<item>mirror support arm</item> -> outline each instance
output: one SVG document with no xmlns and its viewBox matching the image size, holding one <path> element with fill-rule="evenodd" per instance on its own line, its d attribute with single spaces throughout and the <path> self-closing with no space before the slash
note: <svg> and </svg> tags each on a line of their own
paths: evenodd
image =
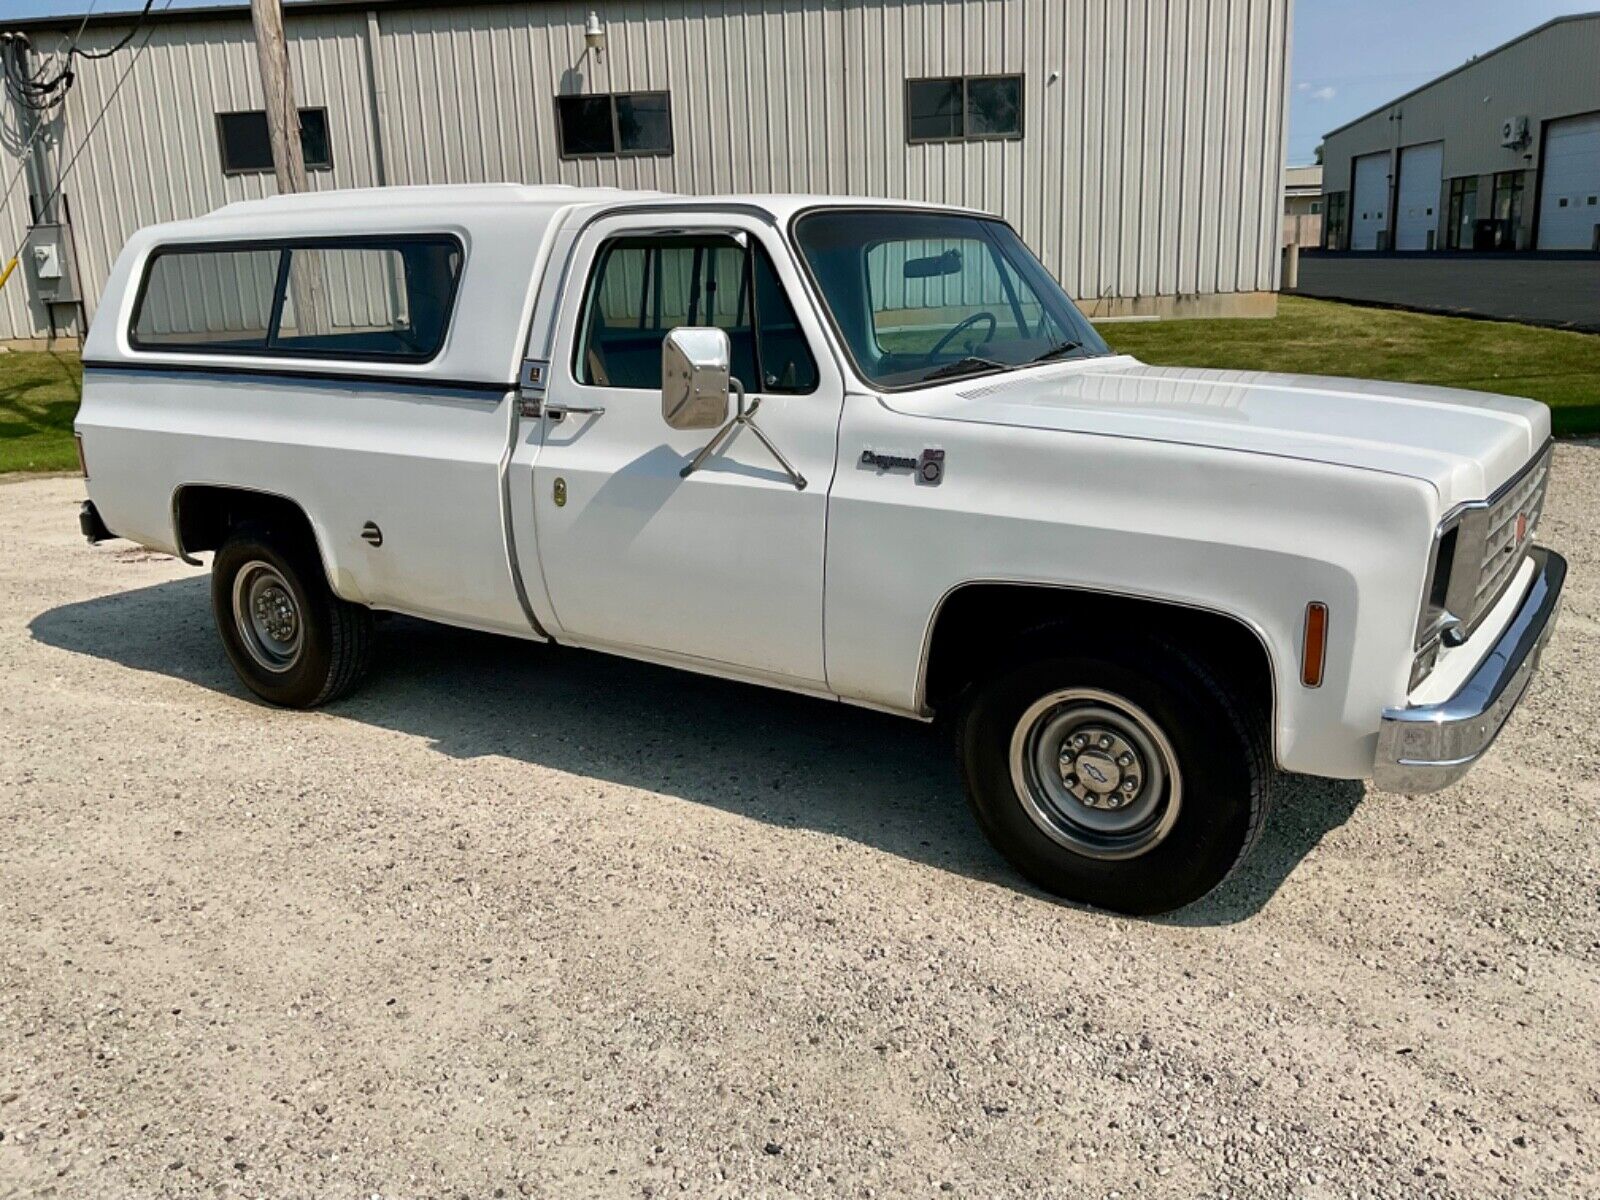
<svg viewBox="0 0 1600 1200">
<path fill-rule="evenodd" d="M 685 478 L 701 468 L 707 459 L 741 427 L 748 427 L 774 457 L 797 490 L 805 490 L 808 482 L 789 462 L 754 420 L 760 402 L 759 398 L 747 404 L 746 392 L 741 382 L 731 375 L 729 381 L 736 398 L 736 411 L 734 416 L 721 427 L 706 446 L 700 450 L 680 472 L 680 477 Z"/>
</svg>

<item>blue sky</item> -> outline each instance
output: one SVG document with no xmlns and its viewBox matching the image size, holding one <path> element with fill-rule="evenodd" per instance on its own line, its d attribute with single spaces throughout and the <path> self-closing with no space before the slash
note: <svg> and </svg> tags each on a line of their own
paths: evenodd
<svg viewBox="0 0 1600 1200">
<path fill-rule="evenodd" d="M 1600 10 L 1600 0 L 1561 3 L 1554 0 L 1339 0 L 1295 0 L 1290 123 L 1288 150 L 1290 164 L 1310 163 L 1323 134 L 1450 69 L 1558 15 Z"/>
<path fill-rule="evenodd" d="M 1323 134 L 1435 76 L 1558 15 L 1600 9 L 1600 0 L 1321 0 L 1295 0 L 1289 148 L 1290 164 L 1309 163 Z M 0 0 L 9 15 L 80 14 L 90 0 Z M 143 0 L 98 0 L 96 12 L 138 9 Z M 208 0 L 170 0 L 174 7 L 203 6 Z"/>
</svg>

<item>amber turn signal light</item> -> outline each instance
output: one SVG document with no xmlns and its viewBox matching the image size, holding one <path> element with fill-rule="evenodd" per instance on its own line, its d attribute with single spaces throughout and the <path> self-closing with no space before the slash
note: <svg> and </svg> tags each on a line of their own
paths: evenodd
<svg viewBox="0 0 1600 1200">
<path fill-rule="evenodd" d="M 83 478 L 87 480 L 89 476 L 84 450 L 82 434 L 74 433 L 74 440 L 80 472 Z"/>
<path fill-rule="evenodd" d="M 1309 688 L 1319 687 L 1323 681 L 1326 653 L 1328 622 L 1327 605 L 1318 601 L 1307 604 L 1302 651 L 1302 684 Z"/>
</svg>

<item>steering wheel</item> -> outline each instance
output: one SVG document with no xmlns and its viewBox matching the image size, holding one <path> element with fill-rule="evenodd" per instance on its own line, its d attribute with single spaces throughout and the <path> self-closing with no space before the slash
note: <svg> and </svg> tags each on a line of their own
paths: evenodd
<svg viewBox="0 0 1600 1200">
<path fill-rule="evenodd" d="M 959 334 L 980 321 L 988 321 L 988 328 L 979 345 L 986 344 L 995 336 L 998 326 L 997 318 L 992 312 L 985 310 L 970 315 L 958 323 L 945 334 L 926 355 L 926 360 L 931 363 L 949 343 Z"/>
</svg>

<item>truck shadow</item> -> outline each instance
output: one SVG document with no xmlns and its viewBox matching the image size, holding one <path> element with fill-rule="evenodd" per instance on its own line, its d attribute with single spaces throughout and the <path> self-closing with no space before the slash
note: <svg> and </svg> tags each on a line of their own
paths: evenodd
<svg viewBox="0 0 1600 1200">
<path fill-rule="evenodd" d="M 497 756 L 676 797 L 776 825 L 799 827 L 872 846 L 909 859 L 1016 890 L 1033 891 L 985 842 L 963 801 L 947 736 L 939 729 L 853 707 L 661 668 L 595 653 L 545 646 L 397 617 L 382 622 L 375 670 L 358 692 L 327 710 L 338 717 L 421 737 L 442 754 L 463 759 Z M 211 623 L 206 576 L 122 592 L 45 611 L 29 624 L 34 638 L 48 645 L 252 700 L 226 660 Z M 1166 920 L 1185 925 L 1226 925 L 1246 919 L 1259 910 L 1325 834 L 1347 820 L 1362 795 L 1361 786 L 1287 775 L 1273 819 L 1241 872 L 1210 897 Z"/>
</svg>

